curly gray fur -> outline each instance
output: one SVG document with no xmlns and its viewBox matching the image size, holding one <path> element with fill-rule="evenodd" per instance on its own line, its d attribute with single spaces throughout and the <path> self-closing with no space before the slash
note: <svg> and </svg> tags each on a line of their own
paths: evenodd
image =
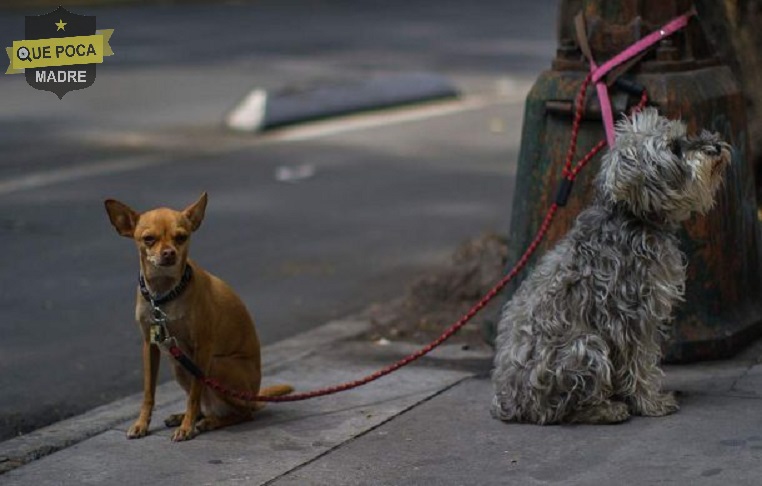
<svg viewBox="0 0 762 486">
<path fill-rule="evenodd" d="M 626 420 L 631 414 L 653 416 L 670 414 L 680 409 L 673 394 L 661 392 L 660 339 L 667 333 L 673 306 L 683 298 L 686 264 L 675 234 L 678 224 L 695 212 L 707 212 L 713 205 L 713 197 L 722 180 L 723 169 L 730 163 L 730 147 L 715 135 L 704 131 L 696 137 L 687 137 L 685 124 L 662 117 L 651 107 L 617 124 L 616 146 L 604 156 L 597 179 L 594 203 L 580 214 L 569 233 L 543 257 L 503 310 L 499 326 L 492 380 L 494 385 L 493 416 L 502 420 L 544 424 L 570 422 L 614 423 Z"/>
</svg>

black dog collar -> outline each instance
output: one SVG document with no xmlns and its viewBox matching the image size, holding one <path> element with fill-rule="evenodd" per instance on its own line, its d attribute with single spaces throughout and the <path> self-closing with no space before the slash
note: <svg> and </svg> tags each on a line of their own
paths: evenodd
<svg viewBox="0 0 762 486">
<path fill-rule="evenodd" d="M 139 275 L 139 288 L 141 293 L 145 300 L 151 303 L 155 306 L 161 305 L 171 301 L 180 296 L 192 278 L 193 272 L 191 266 L 186 264 L 183 274 L 179 283 L 174 288 L 164 295 L 157 297 L 152 296 L 145 283 L 145 280 L 142 274 Z"/>
</svg>

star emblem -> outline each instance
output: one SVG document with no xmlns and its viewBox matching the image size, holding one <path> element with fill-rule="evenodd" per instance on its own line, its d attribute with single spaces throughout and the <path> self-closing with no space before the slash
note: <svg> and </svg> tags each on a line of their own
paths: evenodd
<svg viewBox="0 0 762 486">
<path fill-rule="evenodd" d="M 67 23 L 63 22 L 62 19 L 59 19 L 59 22 L 55 23 L 55 24 L 57 27 L 57 31 L 60 30 L 65 30 L 65 25 L 67 25 Z"/>
</svg>

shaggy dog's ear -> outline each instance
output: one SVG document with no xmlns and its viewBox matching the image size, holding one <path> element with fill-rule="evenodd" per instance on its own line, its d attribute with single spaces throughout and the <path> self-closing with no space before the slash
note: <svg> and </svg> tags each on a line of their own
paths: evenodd
<svg viewBox="0 0 762 486">
<path fill-rule="evenodd" d="M 643 214 L 651 211 L 651 206 L 647 192 L 642 192 L 647 173 L 644 166 L 638 159 L 637 151 L 633 148 L 610 150 L 603 158 L 600 172 L 598 178 L 599 189 L 606 199 L 613 203 L 623 202 L 634 214 Z"/>
<path fill-rule="evenodd" d="M 604 155 L 598 177 L 599 189 L 606 199 L 613 203 L 623 202 L 636 214 L 642 213 L 649 206 L 647 200 L 644 208 L 638 204 L 638 196 L 635 192 L 641 190 L 647 175 L 638 148 L 644 138 L 655 129 L 659 119 L 658 110 L 649 107 L 629 117 L 621 117 L 616 126 L 616 146 L 609 148 L 608 152 Z"/>
</svg>

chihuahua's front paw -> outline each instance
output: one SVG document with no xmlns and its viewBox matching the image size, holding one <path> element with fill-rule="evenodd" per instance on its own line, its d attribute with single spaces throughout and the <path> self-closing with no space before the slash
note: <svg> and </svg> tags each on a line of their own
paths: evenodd
<svg viewBox="0 0 762 486">
<path fill-rule="evenodd" d="M 133 439 L 145 437 L 148 433 L 148 423 L 142 420 L 138 420 L 127 430 L 127 436 L 129 439 Z"/>
<path fill-rule="evenodd" d="M 174 432 L 172 436 L 172 441 L 176 442 L 189 440 L 195 437 L 198 433 L 195 427 L 191 427 L 187 428 L 182 426 L 177 428 Z"/>
</svg>

